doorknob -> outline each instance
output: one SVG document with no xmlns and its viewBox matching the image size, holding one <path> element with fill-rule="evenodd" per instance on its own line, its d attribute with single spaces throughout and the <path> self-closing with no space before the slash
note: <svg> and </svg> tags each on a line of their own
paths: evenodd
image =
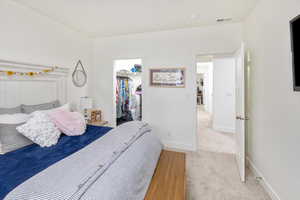
<svg viewBox="0 0 300 200">
<path fill-rule="evenodd" d="M 242 120 L 245 121 L 250 119 L 247 117 L 244 118 L 240 116 L 237 116 L 236 119 L 238 120 Z"/>
</svg>

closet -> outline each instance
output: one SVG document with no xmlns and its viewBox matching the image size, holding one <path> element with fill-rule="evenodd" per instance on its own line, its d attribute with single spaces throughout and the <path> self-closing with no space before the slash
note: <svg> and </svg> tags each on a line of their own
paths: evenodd
<svg viewBox="0 0 300 200">
<path fill-rule="evenodd" d="M 136 120 L 142 120 L 142 92 L 141 81 L 142 83 L 141 76 L 141 64 L 129 64 L 129 66 L 122 66 L 124 67 L 119 66 L 116 72 L 116 89 L 115 87 L 116 93 L 116 125 L 120 125 L 126 122 Z"/>
</svg>

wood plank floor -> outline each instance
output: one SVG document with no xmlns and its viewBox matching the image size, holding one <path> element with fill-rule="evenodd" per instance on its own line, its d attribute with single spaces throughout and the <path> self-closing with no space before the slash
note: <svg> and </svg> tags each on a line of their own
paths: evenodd
<svg viewBox="0 0 300 200">
<path fill-rule="evenodd" d="M 185 154 L 176 152 L 168 151 L 162 151 L 156 170 L 153 176 L 152 180 L 145 198 L 145 200 L 185 200 L 186 196 L 186 190 L 185 183 L 186 179 L 185 174 Z"/>
</svg>

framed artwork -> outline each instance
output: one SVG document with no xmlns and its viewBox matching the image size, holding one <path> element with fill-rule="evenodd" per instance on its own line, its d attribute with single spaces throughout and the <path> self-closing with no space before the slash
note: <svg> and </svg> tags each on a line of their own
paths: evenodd
<svg viewBox="0 0 300 200">
<path fill-rule="evenodd" d="M 101 111 L 102 110 L 90 110 L 90 118 L 89 122 L 98 122 L 102 120 Z"/>
<path fill-rule="evenodd" d="M 185 68 L 160 68 L 156 69 L 150 69 L 150 86 L 157 87 L 165 87 L 184 88 L 185 86 Z"/>
</svg>

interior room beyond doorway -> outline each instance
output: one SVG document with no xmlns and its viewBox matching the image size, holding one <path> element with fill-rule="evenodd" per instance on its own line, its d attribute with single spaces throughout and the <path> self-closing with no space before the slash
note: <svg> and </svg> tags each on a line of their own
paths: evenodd
<svg viewBox="0 0 300 200">
<path fill-rule="evenodd" d="M 236 154 L 235 135 L 235 63 L 235 59 L 232 57 L 221 57 L 207 56 L 205 57 L 199 57 L 197 64 L 197 118 L 198 140 L 198 149 L 201 150 L 213 152 Z"/>
<path fill-rule="evenodd" d="M 142 59 L 124 59 L 122 60 L 115 60 L 114 65 L 114 86 L 115 84 L 114 91 L 114 103 L 115 101 L 114 107 L 116 123 L 117 126 L 130 121 L 142 120 L 142 63 Z"/>
</svg>

